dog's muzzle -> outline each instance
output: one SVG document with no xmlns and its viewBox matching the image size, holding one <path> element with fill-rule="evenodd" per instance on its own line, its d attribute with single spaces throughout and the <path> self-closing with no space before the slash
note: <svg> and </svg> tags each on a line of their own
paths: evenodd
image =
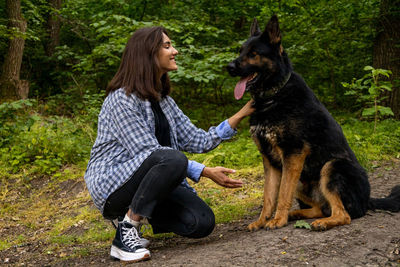
<svg viewBox="0 0 400 267">
<path fill-rule="evenodd" d="M 238 69 L 238 64 L 236 60 L 235 60 L 231 62 L 230 62 L 227 67 L 228 73 L 232 76 L 239 76 Z"/>
</svg>

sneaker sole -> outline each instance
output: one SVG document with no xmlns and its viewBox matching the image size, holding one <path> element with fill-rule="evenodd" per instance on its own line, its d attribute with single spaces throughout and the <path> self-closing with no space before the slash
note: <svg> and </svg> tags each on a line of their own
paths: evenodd
<svg viewBox="0 0 400 267">
<path fill-rule="evenodd" d="M 146 250 L 142 252 L 136 252 L 134 253 L 130 252 L 126 252 L 120 249 L 113 245 L 112 245 L 110 254 L 112 258 L 119 259 L 120 261 L 127 262 L 137 262 L 141 261 L 148 260 L 151 258 L 150 251 Z"/>
</svg>

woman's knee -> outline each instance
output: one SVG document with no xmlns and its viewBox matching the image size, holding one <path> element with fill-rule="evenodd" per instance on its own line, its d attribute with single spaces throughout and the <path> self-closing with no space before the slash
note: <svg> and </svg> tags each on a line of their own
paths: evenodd
<svg viewBox="0 0 400 267">
<path fill-rule="evenodd" d="M 178 173 L 187 171 L 188 161 L 188 160 L 185 154 L 177 150 L 167 149 L 161 151 L 160 164 L 164 164 L 168 166 L 171 169 Z"/>
<path fill-rule="evenodd" d="M 215 217 L 213 212 L 210 207 L 206 210 L 204 210 L 195 215 L 195 221 L 196 221 L 194 225 L 193 230 L 188 236 L 188 237 L 195 238 L 200 238 L 208 236 L 213 230 L 215 226 Z"/>
</svg>

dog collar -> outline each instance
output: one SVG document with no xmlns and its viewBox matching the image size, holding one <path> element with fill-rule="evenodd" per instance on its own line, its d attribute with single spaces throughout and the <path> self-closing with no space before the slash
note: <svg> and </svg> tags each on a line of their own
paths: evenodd
<svg viewBox="0 0 400 267">
<path fill-rule="evenodd" d="M 271 88 L 272 92 L 275 94 L 286 85 L 291 76 L 291 72 L 289 72 L 284 78 L 281 83 L 278 84 L 278 85 Z"/>
<path fill-rule="evenodd" d="M 281 89 L 285 86 L 290 78 L 292 73 L 290 72 L 289 72 L 280 83 L 279 82 L 276 86 L 272 87 L 268 90 L 266 90 L 261 93 L 261 98 L 270 97 L 276 94 Z"/>
</svg>

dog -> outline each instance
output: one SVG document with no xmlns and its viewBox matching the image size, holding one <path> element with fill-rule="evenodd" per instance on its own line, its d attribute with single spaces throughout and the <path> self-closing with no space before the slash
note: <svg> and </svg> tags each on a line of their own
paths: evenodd
<svg viewBox="0 0 400 267">
<path fill-rule="evenodd" d="M 256 20 L 252 22 L 249 39 L 241 46 L 240 55 L 226 66 L 230 75 L 242 77 L 235 87 L 235 98 L 240 99 L 246 90 L 251 94 L 255 111 L 250 117 L 250 132 L 262 156 L 265 177 L 263 207 L 259 218 L 248 226 L 249 230 L 282 228 L 291 219 L 315 219 L 311 224 L 312 230 L 326 230 L 336 226 L 350 224 L 351 220 L 365 215 L 368 209 L 382 209 L 396 212 L 400 210 L 400 185 L 395 186 L 388 197 L 380 199 L 370 198 L 370 186 L 367 174 L 349 146 L 341 128 L 321 102 L 317 98 L 300 75 L 294 72 L 287 54 L 281 44 L 281 33 L 277 16 L 273 15 L 262 33 Z M 294 197 L 298 202 L 301 209 L 290 211 Z"/>
</svg>

